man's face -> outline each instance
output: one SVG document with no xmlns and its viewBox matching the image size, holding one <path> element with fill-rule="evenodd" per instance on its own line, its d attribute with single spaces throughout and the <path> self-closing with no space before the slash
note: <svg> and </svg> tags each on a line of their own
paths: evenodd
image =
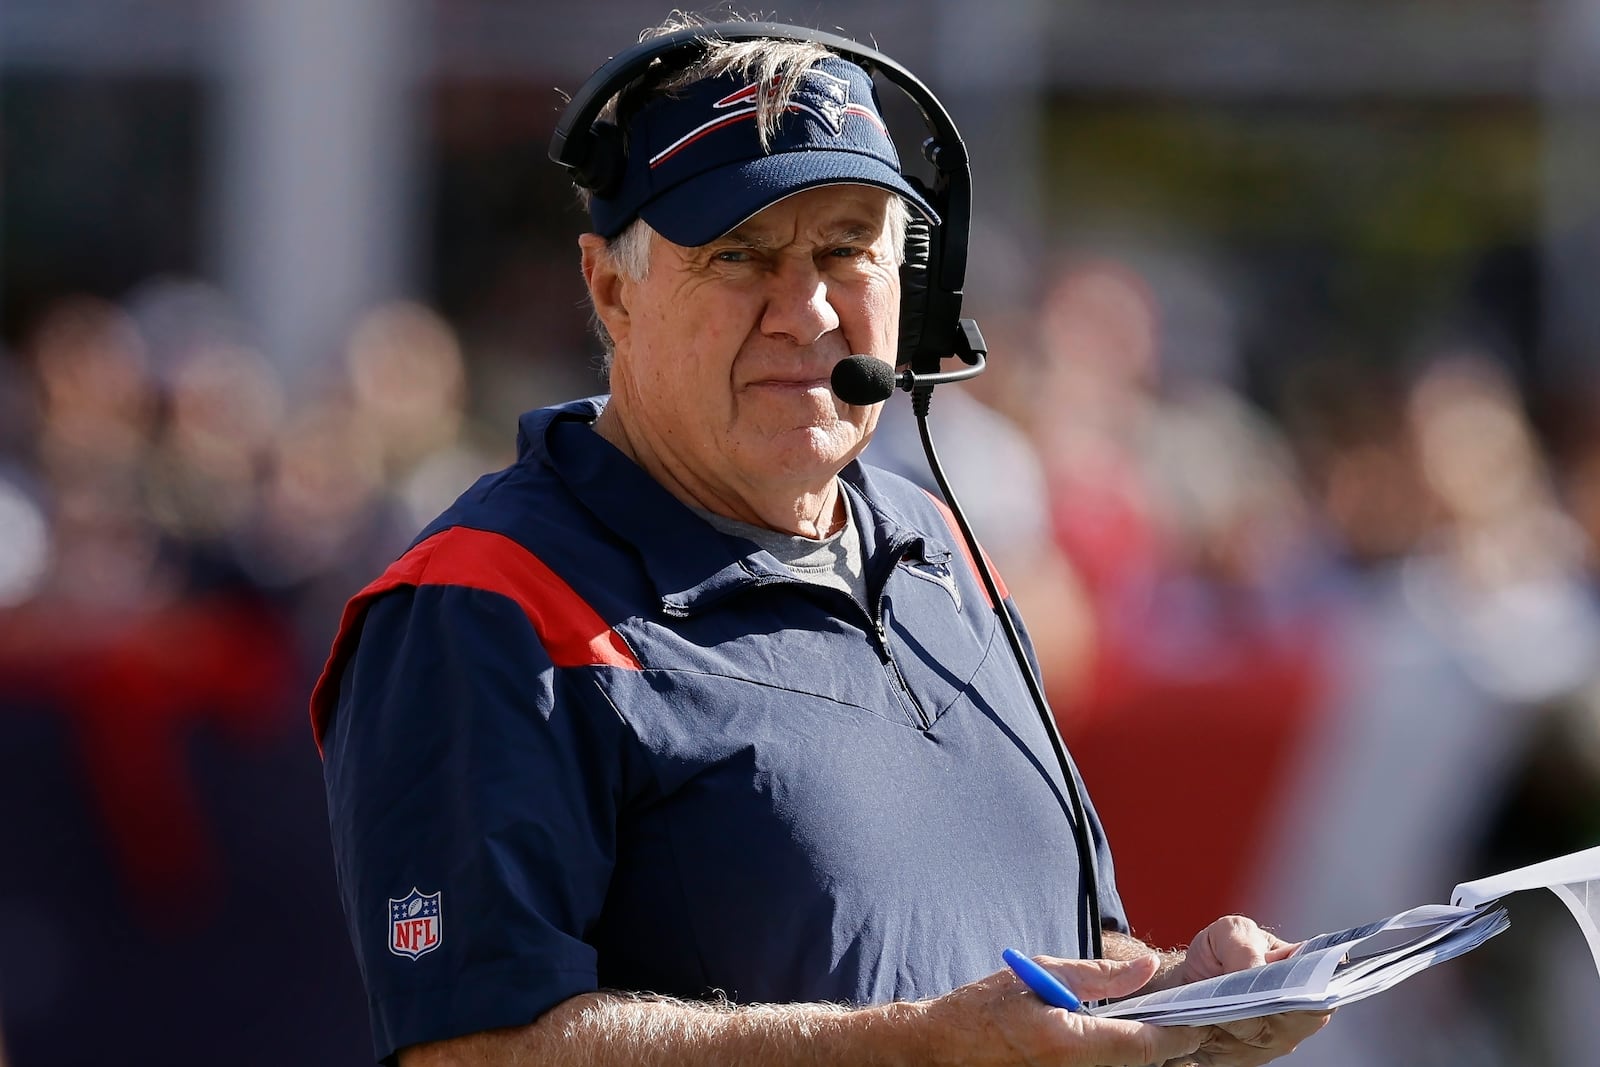
<svg viewBox="0 0 1600 1067">
<path fill-rule="evenodd" d="M 839 185 L 808 190 L 783 199 L 709 245 L 687 248 L 654 236 L 648 273 L 642 280 L 619 279 L 610 310 L 597 292 L 596 304 L 617 346 L 612 369 L 612 408 L 647 469 L 659 465 L 703 505 L 718 511 L 718 503 L 816 490 L 862 449 L 876 421 L 878 408 L 849 406 L 833 396 L 828 381 L 835 364 L 850 354 L 867 354 L 893 363 L 897 339 L 899 295 L 897 256 L 886 228 L 891 193 L 864 185 Z"/>
</svg>

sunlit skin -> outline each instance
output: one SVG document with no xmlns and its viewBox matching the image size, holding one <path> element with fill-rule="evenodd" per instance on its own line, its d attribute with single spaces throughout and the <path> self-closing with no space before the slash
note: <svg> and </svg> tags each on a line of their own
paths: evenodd
<svg viewBox="0 0 1600 1067">
<path fill-rule="evenodd" d="M 897 337 L 899 294 L 897 258 L 886 226 L 891 193 L 868 186 L 840 185 L 807 190 L 775 203 L 709 245 L 685 248 L 655 235 L 646 278 L 633 281 L 616 272 L 598 235 L 580 237 L 584 272 L 597 313 L 615 342 L 610 401 L 595 428 L 683 502 L 735 519 L 809 537 L 823 537 L 843 519 L 836 474 L 864 448 L 877 422 L 879 406 L 851 406 L 835 398 L 828 385 L 833 366 L 850 354 L 866 354 L 893 363 Z"/>
</svg>

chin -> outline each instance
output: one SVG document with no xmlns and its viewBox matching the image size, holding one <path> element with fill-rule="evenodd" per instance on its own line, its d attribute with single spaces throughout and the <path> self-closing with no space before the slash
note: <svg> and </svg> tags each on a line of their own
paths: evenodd
<svg viewBox="0 0 1600 1067">
<path fill-rule="evenodd" d="M 859 431 L 849 423 L 835 423 L 831 425 L 804 427 L 781 432 L 769 439 L 765 450 L 769 458 L 763 468 L 775 471 L 792 480 L 832 477 L 859 452 L 864 440 Z"/>
</svg>

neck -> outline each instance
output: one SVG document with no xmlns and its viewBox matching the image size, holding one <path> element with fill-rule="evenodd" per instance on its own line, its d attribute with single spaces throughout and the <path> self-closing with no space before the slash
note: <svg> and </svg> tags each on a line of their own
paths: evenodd
<svg viewBox="0 0 1600 1067">
<path fill-rule="evenodd" d="M 713 485 L 692 476 L 686 468 L 636 440 L 610 404 L 594 423 L 594 431 L 624 454 L 683 503 L 734 520 L 798 536 L 821 539 L 838 532 L 845 522 L 845 503 L 836 476 L 830 475 L 822 485 L 800 487 Z"/>
</svg>

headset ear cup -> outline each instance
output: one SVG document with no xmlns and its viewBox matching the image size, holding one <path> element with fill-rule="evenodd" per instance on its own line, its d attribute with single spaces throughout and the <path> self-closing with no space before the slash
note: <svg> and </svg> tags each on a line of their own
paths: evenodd
<svg viewBox="0 0 1600 1067">
<path fill-rule="evenodd" d="M 609 122 L 595 122 L 591 128 L 589 157 L 585 160 L 581 171 L 574 174 L 574 180 L 597 196 L 606 197 L 615 194 L 625 172 L 625 135 L 621 127 Z"/>
<path fill-rule="evenodd" d="M 931 227 L 928 221 L 920 215 L 912 213 L 906 228 L 903 262 L 900 269 L 901 293 L 898 352 L 898 361 L 901 365 L 910 363 L 920 347 L 925 324 L 928 292 L 930 281 Z"/>
</svg>

